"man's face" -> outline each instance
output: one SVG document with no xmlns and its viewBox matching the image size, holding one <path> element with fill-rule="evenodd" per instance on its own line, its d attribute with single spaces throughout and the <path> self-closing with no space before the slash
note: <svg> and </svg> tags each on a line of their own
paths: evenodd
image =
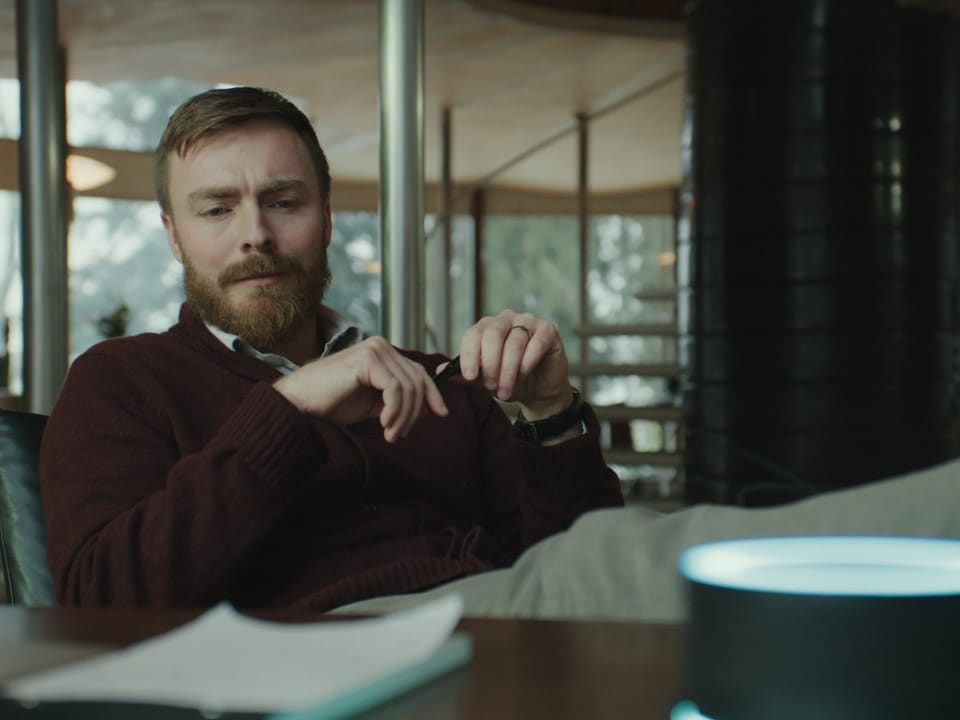
<svg viewBox="0 0 960 720">
<path fill-rule="evenodd" d="M 184 266 L 184 283 L 187 301 L 203 319 L 224 330 L 240 336 L 262 351 L 272 350 L 314 319 L 329 280 L 326 252 L 331 228 L 329 204 L 320 198 L 319 183 L 305 145 L 292 129 L 272 121 L 255 121 L 202 140 L 182 157 L 170 155 L 168 172 L 171 215 L 162 215 L 172 252 Z"/>
</svg>

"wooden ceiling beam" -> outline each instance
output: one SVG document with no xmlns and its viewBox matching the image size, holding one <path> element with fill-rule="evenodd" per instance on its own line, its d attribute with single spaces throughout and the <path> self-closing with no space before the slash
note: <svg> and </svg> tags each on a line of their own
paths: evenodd
<svg viewBox="0 0 960 720">
<path fill-rule="evenodd" d="M 556 28 L 612 33 L 622 35 L 634 35 L 651 38 L 681 38 L 684 32 L 684 17 L 681 0 L 469 0 L 470 4 L 485 11 L 509 15 L 522 20 Z"/>
<path fill-rule="evenodd" d="M 152 153 L 79 146 L 69 150 L 105 163 L 117 171 L 116 177 L 110 182 L 97 188 L 75 193 L 77 197 L 100 197 L 124 200 L 151 201 L 155 200 L 152 179 Z M 488 214 L 546 214 L 572 215 L 576 213 L 576 193 L 492 183 L 487 196 Z M 590 203 L 593 214 L 670 214 L 674 212 L 676 187 L 639 187 L 611 193 L 592 193 Z M 377 212 L 379 192 L 377 182 L 333 178 L 332 200 L 335 211 Z M 0 190 L 18 192 L 18 163 L 17 140 L 0 138 Z M 452 194 L 457 203 L 453 210 L 459 214 L 469 214 L 469 196 L 476 182 L 465 181 L 452 184 Z M 426 212 L 434 213 L 438 209 L 439 188 L 437 183 L 427 182 L 424 199 Z"/>
</svg>

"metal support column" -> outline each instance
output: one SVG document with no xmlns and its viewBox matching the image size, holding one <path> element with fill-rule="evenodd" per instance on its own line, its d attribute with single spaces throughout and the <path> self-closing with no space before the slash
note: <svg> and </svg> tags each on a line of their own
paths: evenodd
<svg viewBox="0 0 960 720">
<path fill-rule="evenodd" d="M 437 347 L 440 352 L 451 353 L 451 308 L 452 302 L 450 276 L 450 266 L 452 254 L 452 215 L 453 217 L 451 178 L 452 157 L 451 152 L 451 108 L 443 107 L 441 118 L 441 151 L 440 155 L 441 171 L 439 190 L 438 212 L 441 225 L 441 236 L 435 259 L 436 277 L 436 301 L 435 314 Z"/>
<path fill-rule="evenodd" d="M 382 324 L 384 336 L 394 344 L 408 348 L 422 348 L 424 340 L 423 259 L 423 31 L 424 6 L 422 0 L 380 0 L 380 154 L 381 176 L 380 205 L 381 255 L 383 259 Z"/>
<path fill-rule="evenodd" d="M 475 322 L 483 316 L 485 309 L 485 284 L 483 255 L 484 229 L 486 209 L 486 191 L 482 188 L 478 188 L 472 192 L 471 201 L 471 213 L 474 229 L 474 259 L 473 263 L 474 279 L 473 317 Z"/>
<path fill-rule="evenodd" d="M 65 75 L 63 57 L 58 41 L 57 0 L 17 0 L 17 36 L 21 115 L 21 132 L 19 150 L 22 227 L 22 272 L 24 291 L 24 409 L 40 413 L 49 413 L 61 385 L 68 363 L 67 338 L 66 203 Z"/>
<path fill-rule="evenodd" d="M 578 240 L 578 324 L 582 327 L 589 324 L 587 284 L 588 266 L 589 195 L 588 174 L 589 150 L 588 140 L 589 122 L 588 115 L 578 114 L 576 118 L 577 127 L 578 169 L 577 200 Z M 580 363 L 586 365 L 589 361 L 589 337 L 582 333 L 579 340 Z M 589 378 L 583 375 L 580 381 L 582 394 L 588 398 Z"/>
</svg>

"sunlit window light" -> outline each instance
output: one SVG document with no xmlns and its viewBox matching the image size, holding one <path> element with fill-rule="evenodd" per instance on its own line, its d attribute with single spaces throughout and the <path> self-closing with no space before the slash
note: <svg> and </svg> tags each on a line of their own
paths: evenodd
<svg viewBox="0 0 960 720">
<path fill-rule="evenodd" d="M 676 253 L 672 251 L 664 251 L 659 253 L 657 257 L 658 263 L 661 267 L 673 266 L 676 262 Z"/>
<path fill-rule="evenodd" d="M 66 173 L 68 182 L 75 190 L 83 192 L 100 187 L 114 180 L 116 176 L 116 170 L 107 164 L 84 155 L 72 153 L 67 156 L 66 165 Z"/>
</svg>

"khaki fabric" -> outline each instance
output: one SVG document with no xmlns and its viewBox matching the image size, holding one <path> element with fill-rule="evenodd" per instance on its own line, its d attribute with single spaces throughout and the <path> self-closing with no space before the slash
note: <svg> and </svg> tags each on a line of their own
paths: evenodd
<svg viewBox="0 0 960 720">
<path fill-rule="evenodd" d="M 960 538 L 960 461 L 954 461 L 888 480 L 819 495 L 792 504 L 760 509 L 703 504 L 665 515 L 635 507 L 593 511 L 579 518 L 569 530 L 547 539 L 527 550 L 512 567 L 461 579 L 422 593 L 371 599 L 340 608 L 334 612 L 380 613 L 407 606 L 440 594 L 456 592 L 463 596 L 467 616 L 517 617 L 681 622 L 687 615 L 686 587 L 676 568 L 679 554 L 691 545 L 714 540 L 761 536 L 858 534 Z"/>
</svg>

